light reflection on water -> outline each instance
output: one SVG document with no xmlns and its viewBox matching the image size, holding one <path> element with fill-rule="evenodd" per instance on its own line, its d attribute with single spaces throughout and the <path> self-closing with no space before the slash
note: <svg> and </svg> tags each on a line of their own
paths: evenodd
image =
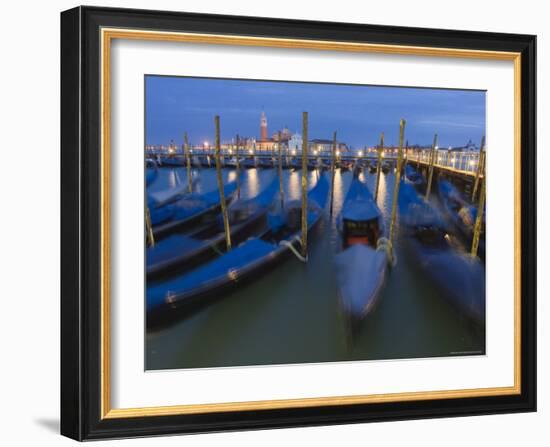
<svg viewBox="0 0 550 447">
<path fill-rule="evenodd" d="M 345 322 L 340 312 L 333 261 L 338 239 L 335 222 L 352 179 L 351 173 L 335 170 L 333 217 L 328 218 L 329 200 L 327 204 L 325 220 L 309 239 L 309 263 L 303 264 L 292 257 L 252 283 L 235 291 L 191 317 L 180 321 L 167 328 L 148 334 L 146 339 L 147 369 L 159 369 L 293 363 L 442 356 L 452 351 L 470 351 L 484 348 L 483 342 L 446 302 L 426 279 L 419 275 L 412 260 L 407 257 L 398 238 L 396 245 L 398 264 L 391 272 L 377 308 L 364 322 L 358 337 L 350 347 Z M 270 169 L 242 169 L 241 198 L 255 196 L 271 181 L 277 171 Z M 394 187 L 394 172 L 380 175 L 378 204 L 384 216 L 387 233 Z M 153 191 L 171 187 L 176 181 L 187 182 L 185 168 L 162 168 L 149 190 Z M 286 201 L 300 198 L 301 172 L 285 169 L 282 174 Z M 217 189 L 215 169 L 200 169 L 196 191 L 203 192 Z M 377 174 L 362 172 L 361 177 L 373 193 Z M 222 174 L 225 183 L 235 177 L 234 169 L 223 169 Z M 310 187 L 317 181 L 318 174 L 312 170 L 308 175 Z"/>
</svg>

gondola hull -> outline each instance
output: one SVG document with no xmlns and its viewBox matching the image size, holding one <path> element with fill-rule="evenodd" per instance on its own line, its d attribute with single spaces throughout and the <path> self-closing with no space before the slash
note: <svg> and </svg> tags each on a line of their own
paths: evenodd
<svg viewBox="0 0 550 447">
<path fill-rule="evenodd" d="M 192 236 L 188 234 L 174 234 L 162 240 L 154 246 L 147 249 L 147 279 L 152 280 L 172 273 L 177 270 L 180 274 L 193 268 L 205 261 L 213 257 L 221 251 L 226 251 L 226 240 L 222 220 L 218 219 L 213 225 L 214 228 L 204 227 L 195 232 Z M 233 244 L 239 244 L 251 235 L 266 232 L 267 222 L 266 215 L 269 207 L 278 191 L 278 179 L 275 177 L 268 187 L 257 196 L 246 200 L 236 202 L 229 210 L 230 220 L 230 236 Z"/>
<path fill-rule="evenodd" d="M 484 324 L 485 318 L 485 270 L 483 264 L 477 259 L 456 250 L 450 245 L 446 226 L 442 218 L 437 211 L 430 203 L 426 203 L 419 198 L 412 185 L 402 182 L 399 200 L 400 222 L 403 229 L 402 235 L 411 256 L 415 260 L 415 264 L 430 281 L 444 298 L 459 312 L 477 324 Z"/>
<path fill-rule="evenodd" d="M 221 206 L 219 198 L 219 193 L 216 189 L 204 194 L 192 194 L 176 202 L 154 210 L 151 214 L 153 220 L 154 214 L 165 212 L 169 214 L 169 218 L 167 222 L 156 225 L 153 222 L 153 232 L 155 240 L 162 238 L 176 231 L 181 231 L 194 225 L 213 215 L 220 210 Z M 224 186 L 224 192 L 227 204 L 229 205 L 236 191 L 236 181 L 232 181 Z"/>
<path fill-rule="evenodd" d="M 299 251 L 299 242 L 301 231 L 286 235 L 286 244 L 269 238 L 263 239 L 258 237 L 252 238 L 220 257 L 176 279 L 147 288 L 147 322 L 150 327 L 171 322 L 174 318 L 178 319 L 188 315 L 222 297 L 221 293 L 230 290 L 251 280 L 256 279 L 293 253 L 290 246 Z M 328 192 L 328 182 L 323 175 L 314 189 L 309 194 L 308 231 L 312 231 L 320 223 Z"/>
</svg>

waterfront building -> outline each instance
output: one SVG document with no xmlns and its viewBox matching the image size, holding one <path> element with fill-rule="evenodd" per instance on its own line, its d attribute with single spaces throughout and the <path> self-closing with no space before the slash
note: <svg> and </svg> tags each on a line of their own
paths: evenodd
<svg viewBox="0 0 550 447">
<path fill-rule="evenodd" d="M 300 134 L 296 133 L 292 135 L 288 141 L 288 146 L 289 151 L 293 154 L 301 153 L 302 146 L 303 142 L 302 137 Z"/>
</svg>

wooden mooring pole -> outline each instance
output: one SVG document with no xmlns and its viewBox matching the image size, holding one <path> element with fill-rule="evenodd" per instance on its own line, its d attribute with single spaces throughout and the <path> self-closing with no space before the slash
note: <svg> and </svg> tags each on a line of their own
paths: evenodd
<svg viewBox="0 0 550 447">
<path fill-rule="evenodd" d="M 279 130 L 278 135 L 278 166 L 279 188 L 279 192 L 280 196 L 281 206 L 282 208 L 284 205 L 284 192 L 283 185 L 282 164 L 282 150 L 281 133 Z"/>
<path fill-rule="evenodd" d="M 146 208 L 146 229 L 147 239 L 149 244 L 152 248 L 155 244 L 154 236 L 153 232 L 151 219 L 149 207 L 147 205 Z"/>
<path fill-rule="evenodd" d="M 308 163 L 308 112 L 303 112 L 302 153 L 302 166 L 301 189 L 302 198 L 301 199 L 302 204 L 301 215 L 301 225 L 302 229 L 301 234 L 301 251 L 302 257 L 307 259 L 307 233 L 308 229 L 307 214 L 307 189 L 308 183 L 307 179 L 308 173 L 307 167 Z"/>
<path fill-rule="evenodd" d="M 475 201 L 475 197 L 477 192 L 481 175 L 484 171 L 485 167 L 485 136 L 483 136 L 481 142 L 480 150 L 479 154 L 478 163 L 472 196 L 472 202 Z"/>
<path fill-rule="evenodd" d="M 486 177 L 485 175 L 481 182 L 481 188 L 476 219 L 474 227 L 474 232 L 472 241 L 471 254 L 473 257 L 477 256 L 478 249 L 482 226 L 484 210 L 485 205 L 486 185 Z"/>
<path fill-rule="evenodd" d="M 225 198 L 224 188 L 221 170 L 220 151 L 220 120 L 218 114 L 215 117 L 215 159 L 217 179 L 218 186 L 219 190 L 220 202 L 223 220 L 227 250 L 231 250 L 231 239 L 228 215 L 227 206 Z"/>
<path fill-rule="evenodd" d="M 395 237 L 395 230 L 398 198 L 400 186 L 401 171 L 402 165 L 403 153 L 403 143 L 406 121 L 403 119 L 400 120 L 399 143 L 397 162 L 397 167 L 395 175 L 395 181 L 393 195 L 390 229 L 389 237 L 391 258 L 393 263 L 393 245 Z"/>
<path fill-rule="evenodd" d="M 408 139 L 403 150 L 403 165 L 402 169 L 404 170 L 406 168 L 408 161 Z"/>
<path fill-rule="evenodd" d="M 237 133 L 236 138 L 236 146 L 235 150 L 236 154 L 236 173 L 237 179 L 236 177 L 237 187 L 237 198 L 240 199 L 240 171 L 239 150 L 239 136 Z"/>
<path fill-rule="evenodd" d="M 429 167 L 428 180 L 426 192 L 424 201 L 425 199 L 426 203 L 429 199 L 429 195 L 430 196 L 433 177 L 434 166 L 436 157 L 436 151 L 438 135 L 437 136 L 437 132 L 434 136 L 432 147 L 430 154 L 429 163 Z"/>
<path fill-rule="evenodd" d="M 330 205 L 330 209 L 329 213 L 331 217 L 333 213 L 333 203 L 334 191 L 335 169 L 335 159 L 336 153 L 337 137 L 337 133 L 338 132 L 334 131 L 333 136 L 333 140 L 331 156 L 331 186 Z"/>
<path fill-rule="evenodd" d="M 384 142 L 384 133 L 381 133 L 380 139 L 380 143 L 378 149 L 378 157 L 376 175 L 375 191 L 374 196 L 374 200 L 376 203 L 379 189 L 380 176 L 383 150 Z"/>
<path fill-rule="evenodd" d="M 188 192 L 192 194 L 192 184 L 191 161 L 189 150 L 189 148 L 187 132 L 185 132 L 184 135 L 184 149 L 186 160 L 187 169 L 188 187 Z"/>
</svg>

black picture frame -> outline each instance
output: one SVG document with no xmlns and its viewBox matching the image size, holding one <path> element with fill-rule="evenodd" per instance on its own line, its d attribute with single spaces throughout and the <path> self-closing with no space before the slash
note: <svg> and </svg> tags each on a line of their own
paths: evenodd
<svg viewBox="0 0 550 447">
<path fill-rule="evenodd" d="M 61 434 L 79 440 L 146 436 L 170 434 L 321 425 L 535 411 L 536 407 L 536 36 L 525 35 L 324 22 L 92 7 L 78 7 L 61 13 L 61 376 Z M 521 54 L 521 392 L 515 395 L 343 405 L 179 415 L 134 417 L 107 419 L 101 417 L 101 300 L 101 259 L 100 246 L 101 226 L 100 141 L 101 129 L 100 54 L 101 50 L 100 31 L 104 27 L 139 29 L 351 42 L 512 52 Z"/>
</svg>

